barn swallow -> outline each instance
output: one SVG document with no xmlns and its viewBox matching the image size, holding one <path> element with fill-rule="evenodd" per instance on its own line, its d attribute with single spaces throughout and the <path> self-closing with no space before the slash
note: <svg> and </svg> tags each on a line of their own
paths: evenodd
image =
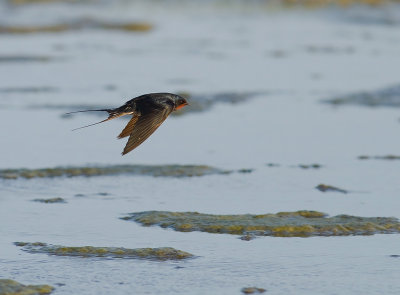
<svg viewBox="0 0 400 295">
<path fill-rule="evenodd" d="M 124 155 L 130 152 L 141 144 L 159 127 L 172 112 L 180 109 L 189 104 L 186 99 L 178 95 L 169 93 L 149 93 L 133 98 L 120 107 L 112 109 L 85 110 L 67 113 L 68 114 L 81 112 L 104 111 L 109 114 L 108 118 L 99 122 L 74 129 L 75 130 L 91 126 L 111 120 L 126 115 L 132 115 L 132 117 L 126 126 L 118 136 L 119 139 L 129 136 L 127 143 L 122 153 Z"/>
</svg>

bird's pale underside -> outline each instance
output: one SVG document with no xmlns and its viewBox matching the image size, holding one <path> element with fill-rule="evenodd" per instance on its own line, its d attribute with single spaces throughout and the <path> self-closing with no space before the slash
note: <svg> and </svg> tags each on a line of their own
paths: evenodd
<svg viewBox="0 0 400 295">
<path fill-rule="evenodd" d="M 76 112 L 104 111 L 108 112 L 109 116 L 108 118 L 102 121 L 78 128 L 79 129 L 87 127 L 111 120 L 126 115 L 132 115 L 132 117 L 126 126 L 118 136 L 119 139 L 130 136 L 122 153 L 123 156 L 137 147 L 147 139 L 165 120 L 170 114 L 170 113 L 187 105 L 186 99 L 178 95 L 169 93 L 151 93 L 133 98 L 120 107 L 113 109 L 87 110 L 79 111 Z"/>
</svg>

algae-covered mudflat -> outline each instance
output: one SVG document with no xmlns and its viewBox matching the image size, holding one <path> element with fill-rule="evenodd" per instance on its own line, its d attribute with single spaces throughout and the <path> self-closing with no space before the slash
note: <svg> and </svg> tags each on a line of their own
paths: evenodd
<svg viewBox="0 0 400 295">
<path fill-rule="evenodd" d="M 224 170 L 204 165 L 108 165 L 106 166 L 93 166 L 71 167 L 60 167 L 36 169 L 8 169 L 0 170 L 0 178 L 9 179 L 26 178 L 24 179 L 39 178 L 65 177 L 83 176 L 90 177 L 90 176 L 113 175 L 119 175 L 123 174 L 134 175 L 140 175 L 160 177 L 186 177 L 201 176 L 213 174 L 229 174 L 234 171 Z M 241 172 L 242 170 L 237 171 Z"/>
<path fill-rule="evenodd" d="M 29 253 L 41 253 L 58 256 L 67 256 L 89 258 L 93 257 L 114 258 L 146 259 L 163 261 L 166 260 L 176 260 L 185 259 L 193 257 L 192 254 L 169 247 L 155 248 L 141 248 L 131 249 L 111 247 L 95 247 L 89 246 L 73 247 L 54 245 L 50 245 L 40 242 L 29 243 L 23 242 L 15 242 L 14 244 Z"/>
<path fill-rule="evenodd" d="M 0 279 L 0 294 L 9 295 L 42 295 L 49 294 L 55 289 L 51 286 L 47 285 L 25 285 L 20 283 L 13 280 L 5 279 Z"/>
<path fill-rule="evenodd" d="M 222 233 L 239 235 L 251 233 L 258 236 L 295 237 L 330 236 L 369 235 L 384 233 L 400 233 L 400 221 L 394 218 L 372 217 L 363 217 L 344 215 L 340 215 L 332 217 L 327 217 L 325 213 L 314 211 L 280 212 L 276 214 L 244 215 L 217 215 L 203 214 L 195 212 L 175 212 L 150 211 L 144 212 L 133 213 L 121 219 L 135 221 L 145 226 L 158 225 L 164 228 L 172 228 L 175 230 L 185 232 L 198 231 L 212 233 Z"/>
<path fill-rule="evenodd" d="M 0 278 L 0 294 L 7 290 L 65 295 L 118 294 L 305 294 L 400 294 L 399 243 L 400 173 L 399 98 L 400 6 L 392 2 L 371 6 L 340 1 L 322 8 L 317 1 L 301 1 L 300 5 L 267 1 L 210 0 L 164 1 L 119 0 L 113 1 L 11 0 L 0 3 L 0 198 Z M 149 139 L 128 155 L 120 156 L 126 141 L 115 138 L 128 122 L 122 118 L 76 131 L 72 129 L 106 119 L 104 113 L 65 113 L 85 109 L 117 107 L 133 97 L 150 92 L 174 92 L 187 97 L 190 105 L 167 119 Z"/>
</svg>

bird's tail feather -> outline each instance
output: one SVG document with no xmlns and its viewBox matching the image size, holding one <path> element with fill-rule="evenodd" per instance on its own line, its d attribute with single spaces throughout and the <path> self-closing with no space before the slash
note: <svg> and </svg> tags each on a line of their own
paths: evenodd
<svg viewBox="0 0 400 295">
<path fill-rule="evenodd" d="M 66 115 L 82 112 L 90 112 L 101 111 L 105 111 L 109 113 L 113 111 L 114 110 L 108 109 L 97 109 L 93 110 L 82 110 L 76 111 L 65 113 L 65 115 Z"/>
<path fill-rule="evenodd" d="M 88 127 L 102 123 L 112 119 L 114 118 L 110 118 L 110 117 L 106 119 L 92 124 L 87 125 L 73 129 L 71 130 L 73 131 Z"/>
<path fill-rule="evenodd" d="M 105 122 L 119 117 L 125 115 L 124 113 L 119 113 L 113 109 L 99 109 L 95 110 L 85 110 L 77 111 L 66 113 L 67 114 L 77 113 L 82 112 L 86 112 L 101 111 L 105 111 L 109 113 L 109 117 L 107 119 L 91 124 L 77 128 L 73 129 L 72 131 L 73 131 L 84 128 L 99 124 Z"/>
</svg>

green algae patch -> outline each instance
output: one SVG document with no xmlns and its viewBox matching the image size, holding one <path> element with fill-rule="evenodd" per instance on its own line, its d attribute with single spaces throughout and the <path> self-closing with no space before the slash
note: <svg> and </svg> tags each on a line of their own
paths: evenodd
<svg viewBox="0 0 400 295">
<path fill-rule="evenodd" d="M 32 200 L 35 202 L 46 203 L 66 203 L 66 202 L 63 198 L 57 197 L 56 198 L 44 199 L 36 199 Z"/>
<path fill-rule="evenodd" d="M 392 155 L 374 156 L 362 155 L 357 158 L 360 160 L 369 160 L 373 159 L 378 160 L 388 160 L 386 161 L 400 160 L 400 156 L 398 155 Z"/>
<path fill-rule="evenodd" d="M 55 24 L 57 25 L 37 26 L 33 26 L 35 25 L 29 26 L 0 26 L 0 34 L 22 34 L 43 33 L 52 33 L 63 32 L 69 30 L 68 25 L 62 24 Z"/>
<path fill-rule="evenodd" d="M 241 292 L 245 294 L 260 294 L 266 292 L 266 290 L 262 288 L 254 287 L 246 287 L 241 289 Z"/>
<path fill-rule="evenodd" d="M 37 169 L 4 169 L 0 170 L 0 178 L 5 179 L 13 179 L 24 178 L 28 179 L 35 178 L 70 177 L 79 176 L 87 176 L 85 177 L 108 175 L 119 175 L 123 174 L 134 175 L 140 175 L 158 177 L 190 177 L 217 174 L 229 174 L 233 172 L 204 165 L 110 165 L 108 166 L 94 166 L 72 167 L 61 167 Z"/>
<path fill-rule="evenodd" d="M 45 25 L 30 25 L 22 26 L 4 25 L 0 25 L 0 34 L 23 34 L 46 33 L 56 33 L 79 30 L 88 29 L 116 30 L 128 32 L 147 32 L 153 29 L 153 25 L 149 23 L 145 22 L 118 22 L 116 23 L 99 20 L 88 18 L 82 19 L 77 19 L 70 22 Z"/>
<path fill-rule="evenodd" d="M 113 30 L 117 30 L 131 32 L 145 32 L 149 31 L 153 29 L 152 25 L 148 23 L 100 23 L 100 25 L 99 26 L 105 29 Z"/>
<path fill-rule="evenodd" d="M 400 224 L 399 220 L 395 218 L 377 217 L 361 217 L 346 215 L 341 215 L 329 217 L 324 213 L 316 211 L 311 211 L 303 210 L 294 212 L 280 212 L 276 214 L 271 214 L 253 215 L 249 214 L 237 215 L 215 215 L 192 212 L 145 211 L 145 212 L 132 213 L 120 219 L 134 221 L 146 226 L 150 226 L 157 225 L 164 228 L 171 228 L 177 231 L 187 232 L 196 231 L 225 234 L 244 235 L 243 240 L 249 240 L 257 236 L 294 237 L 329 236 L 370 235 L 381 233 L 400 233 Z"/>
<path fill-rule="evenodd" d="M 301 164 L 297 165 L 298 168 L 305 169 L 319 169 L 323 167 L 322 165 L 314 163 L 315 164 Z"/>
<path fill-rule="evenodd" d="M 311 163 L 313 164 L 304 164 L 290 165 L 286 167 L 293 168 L 299 168 L 305 170 L 315 170 L 323 168 L 324 166 L 320 164 L 316 163 Z M 284 166 L 278 163 L 266 163 L 268 164 L 264 164 L 268 167 L 279 167 Z"/>
<path fill-rule="evenodd" d="M 300 216 L 306 218 L 320 218 L 329 216 L 325 213 L 317 211 L 301 210 L 293 212 L 280 212 L 276 213 L 277 216 L 282 217 L 288 217 L 295 216 L 293 217 Z M 266 216 L 264 215 L 256 215 L 257 219 L 258 218 L 261 216 Z"/>
<path fill-rule="evenodd" d="M 315 188 L 320 191 L 323 192 L 339 192 L 347 195 L 348 191 L 340 188 L 329 185 L 324 184 L 320 184 L 315 187 Z"/>
<path fill-rule="evenodd" d="M 265 165 L 268 167 L 280 167 L 281 165 L 277 163 L 266 163 Z"/>
<path fill-rule="evenodd" d="M 168 247 L 154 248 L 141 248 L 131 249 L 115 247 L 95 247 L 89 246 L 77 247 L 73 247 L 54 245 L 38 242 L 34 243 L 20 242 L 16 242 L 15 245 L 21 247 L 25 251 L 29 253 L 40 253 L 58 256 L 65 256 L 89 258 L 117 258 L 134 259 L 165 260 L 178 260 L 195 257 L 191 254 L 183 251 Z"/>
<path fill-rule="evenodd" d="M 48 62 L 55 59 L 49 56 L 37 55 L 0 55 L 0 63 L 19 62 L 25 62 L 23 63 L 32 62 L 37 62 L 41 63 Z"/>
<path fill-rule="evenodd" d="M 16 281 L 8 279 L 0 279 L 0 295 L 37 295 L 50 294 L 54 289 L 54 287 L 47 285 L 24 285 Z"/>
</svg>

